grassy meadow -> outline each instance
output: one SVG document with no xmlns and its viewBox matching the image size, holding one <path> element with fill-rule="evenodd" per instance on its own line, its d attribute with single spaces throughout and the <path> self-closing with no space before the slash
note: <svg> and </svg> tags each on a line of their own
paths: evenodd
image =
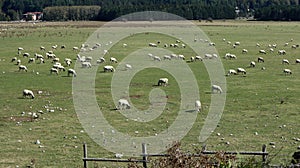
<svg viewBox="0 0 300 168">
<path fill-rule="evenodd" d="M 95 30 L 104 23 L 98 22 L 66 22 L 64 23 L 40 23 L 0 24 L 0 128 L 1 132 L 0 143 L 1 148 L 0 167 L 25 167 L 29 165 L 37 167 L 82 167 L 82 142 L 88 143 L 89 157 L 114 157 L 113 153 L 107 151 L 95 143 L 84 131 L 78 119 L 73 105 L 72 92 L 72 77 L 68 77 L 66 72 L 60 72 L 58 76 L 49 72 L 52 64 L 50 59 L 45 58 L 46 64 L 34 63 L 28 63 L 28 59 L 17 55 L 17 50 L 20 46 L 34 58 L 34 53 L 44 54 L 51 49 L 63 64 L 64 57 L 73 59 L 72 68 L 76 59 L 77 51 L 71 50 L 75 46 L 80 47 Z M 226 71 L 242 67 L 248 71 L 246 75 L 235 75 L 226 77 L 227 83 L 227 93 L 225 109 L 218 126 L 205 143 L 208 150 L 245 151 L 260 151 L 263 144 L 267 144 L 267 150 L 272 163 L 279 164 L 289 163 L 292 155 L 300 144 L 299 118 L 300 104 L 300 90 L 299 86 L 300 78 L 300 65 L 295 64 L 295 59 L 300 58 L 300 48 L 292 49 L 291 45 L 300 43 L 300 24 L 295 22 L 267 22 L 217 21 L 212 23 L 194 22 L 207 34 L 211 41 L 216 43 L 216 49 Z M 150 136 L 165 130 L 176 118 L 180 101 L 180 92 L 174 78 L 166 72 L 158 69 L 147 69 L 140 72 L 134 77 L 130 84 L 130 99 L 141 110 L 147 109 L 149 104 L 148 96 L 150 91 L 156 87 L 158 77 L 163 76 L 168 77 L 170 85 L 162 88 L 168 96 L 168 102 L 165 110 L 158 118 L 148 123 L 144 124 L 128 120 L 114 109 L 110 92 L 110 82 L 113 73 L 103 73 L 102 67 L 109 62 L 100 65 L 95 79 L 97 100 L 101 106 L 105 118 L 117 129 L 132 136 Z M 193 152 L 196 147 L 200 149 L 203 144 L 198 142 L 198 137 L 209 109 L 211 96 L 210 91 L 211 82 L 202 61 L 188 63 L 197 79 L 203 110 L 197 117 L 196 122 L 191 130 L 181 141 L 183 150 Z M 120 60 L 137 49 L 145 47 L 150 43 L 158 39 L 163 43 L 174 43 L 176 39 L 158 34 L 136 34 L 121 41 L 111 48 L 106 58 L 113 56 Z M 173 53 L 185 55 L 187 61 L 195 54 L 188 48 L 169 48 Z M 12 57 L 17 57 L 27 66 L 28 72 L 19 71 L 16 62 L 11 62 Z M 111 167 L 126 166 L 125 164 L 103 163 L 89 163 L 95 167 Z M 23 89 L 32 89 L 36 95 L 35 99 L 23 98 L 22 93 Z M 264 57 L 265 63 L 256 63 L 256 67 L 249 68 L 250 61 L 256 61 L 259 56 Z M 28 112 L 37 112 L 41 116 L 31 123 Z M 227 52 L 237 55 L 237 60 L 222 58 Z M 284 68 L 292 69 L 293 75 L 286 75 L 282 72 Z M 274 52 L 269 52 L 268 44 L 277 44 Z M 290 61 L 290 65 L 283 65 L 281 62 L 284 57 Z M 287 54 L 283 56 L 276 53 L 280 49 L 286 50 Z M 234 48 L 232 44 L 238 40 L 241 45 Z M 268 54 L 259 54 L 260 49 L 266 50 Z M 52 45 L 59 45 L 56 50 L 52 50 Z M 41 51 L 39 46 L 44 46 L 47 51 Z M 248 50 L 247 54 L 241 54 L 244 48 Z M 127 43 L 129 47 L 123 47 L 123 43 Z M 60 45 L 65 45 L 66 49 L 61 49 Z M 35 144 L 38 139 L 42 144 Z M 231 45 L 226 41 L 232 41 Z M 42 91 L 41 95 L 36 93 Z M 265 70 L 260 69 L 265 66 Z M 260 47 L 255 46 L 259 43 Z"/>
</svg>

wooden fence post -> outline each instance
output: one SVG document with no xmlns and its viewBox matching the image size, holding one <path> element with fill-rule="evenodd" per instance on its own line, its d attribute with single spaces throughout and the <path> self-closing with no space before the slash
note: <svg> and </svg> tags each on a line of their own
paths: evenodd
<svg viewBox="0 0 300 168">
<path fill-rule="evenodd" d="M 83 160 L 84 164 L 84 168 L 87 168 L 88 166 L 87 161 L 85 160 L 87 157 L 87 146 L 85 142 L 83 144 L 83 155 L 84 159 Z"/>
<path fill-rule="evenodd" d="M 146 168 L 147 168 L 147 148 L 145 143 L 142 143 L 142 151 L 143 159 L 144 163 L 143 161 L 143 167 Z"/>
<path fill-rule="evenodd" d="M 265 143 L 262 147 L 262 151 L 263 153 L 262 158 L 262 162 L 265 163 L 267 158 L 267 154 L 265 154 L 266 152 L 266 147 Z"/>
</svg>

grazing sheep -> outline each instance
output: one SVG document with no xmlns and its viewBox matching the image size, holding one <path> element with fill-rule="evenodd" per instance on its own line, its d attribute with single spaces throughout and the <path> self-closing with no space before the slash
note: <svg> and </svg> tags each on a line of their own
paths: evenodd
<svg viewBox="0 0 300 168">
<path fill-rule="evenodd" d="M 195 108 L 197 112 L 200 112 L 202 107 L 201 108 L 201 104 L 200 100 L 196 100 L 195 103 Z"/>
<path fill-rule="evenodd" d="M 193 55 L 190 59 L 190 62 L 194 62 L 195 61 L 195 57 Z"/>
<path fill-rule="evenodd" d="M 17 60 L 17 57 L 13 57 L 11 60 L 11 62 L 13 62 Z"/>
<path fill-rule="evenodd" d="M 77 47 L 73 47 L 73 51 L 78 51 L 80 49 Z"/>
<path fill-rule="evenodd" d="M 259 53 L 263 54 L 267 54 L 265 50 L 259 50 Z"/>
<path fill-rule="evenodd" d="M 50 59 L 56 58 L 56 55 L 52 53 L 46 53 L 47 58 Z"/>
<path fill-rule="evenodd" d="M 115 71 L 115 70 L 113 66 L 108 65 L 103 67 L 104 72 L 110 72 L 108 71 L 113 72 Z"/>
<path fill-rule="evenodd" d="M 45 51 L 45 47 L 44 46 L 40 46 L 40 49 L 41 51 Z"/>
<path fill-rule="evenodd" d="M 104 57 L 100 57 L 97 61 L 97 65 L 98 64 L 106 62 L 105 58 Z"/>
<path fill-rule="evenodd" d="M 263 62 L 264 62 L 264 58 L 262 57 L 258 57 L 257 61 L 258 63 Z"/>
<path fill-rule="evenodd" d="M 246 70 L 243 68 L 237 68 L 237 73 L 239 73 L 246 74 Z"/>
<path fill-rule="evenodd" d="M 65 45 L 61 45 L 61 49 L 65 49 L 67 47 Z"/>
<path fill-rule="evenodd" d="M 170 58 L 177 59 L 178 58 L 177 54 L 174 54 L 174 53 L 170 55 L 172 57 Z"/>
<path fill-rule="evenodd" d="M 118 101 L 118 105 L 117 109 L 121 110 L 126 109 L 130 109 L 131 107 L 129 103 L 126 99 L 119 99 Z"/>
<path fill-rule="evenodd" d="M 28 70 L 26 66 L 22 65 L 19 66 L 19 71 L 21 71 L 22 70 L 27 72 Z"/>
<path fill-rule="evenodd" d="M 240 41 L 239 43 L 238 41 L 234 43 L 234 45 L 239 46 L 240 45 Z"/>
<path fill-rule="evenodd" d="M 37 59 L 44 58 L 43 55 L 35 53 L 36 60 Z"/>
<path fill-rule="evenodd" d="M 284 50 L 279 50 L 278 53 L 280 55 L 285 55 L 286 53 L 286 51 Z"/>
<path fill-rule="evenodd" d="M 291 76 L 292 72 L 290 69 L 285 69 L 282 71 L 286 74 L 284 75 L 290 74 Z"/>
<path fill-rule="evenodd" d="M 125 42 L 123 45 L 123 47 L 127 47 L 128 46 Z"/>
<path fill-rule="evenodd" d="M 212 54 L 205 54 L 204 57 L 206 59 L 212 59 L 213 58 Z"/>
<path fill-rule="evenodd" d="M 35 62 L 35 58 L 29 58 L 28 63 L 34 63 Z"/>
<path fill-rule="evenodd" d="M 171 56 L 167 55 L 164 55 L 163 59 L 166 60 L 171 60 Z"/>
<path fill-rule="evenodd" d="M 227 75 L 228 76 L 232 75 L 230 74 L 237 75 L 237 72 L 233 69 L 229 69 Z"/>
<path fill-rule="evenodd" d="M 85 61 L 90 62 L 92 61 L 92 57 L 87 57 L 86 56 Z"/>
<path fill-rule="evenodd" d="M 81 66 L 82 64 L 82 68 L 91 68 L 92 67 L 90 62 L 82 62 Z"/>
<path fill-rule="evenodd" d="M 118 62 L 116 58 L 112 57 L 110 59 L 111 64 L 112 63 L 117 63 Z"/>
<path fill-rule="evenodd" d="M 181 54 L 179 54 L 178 57 L 179 59 L 184 60 L 185 60 L 185 56 Z"/>
<path fill-rule="evenodd" d="M 21 60 L 19 59 L 18 58 L 16 65 L 20 65 L 21 64 Z"/>
<path fill-rule="evenodd" d="M 258 43 L 256 43 L 256 47 L 260 47 L 260 44 Z"/>
<path fill-rule="evenodd" d="M 161 58 L 159 56 L 155 56 L 153 57 L 154 61 L 161 61 Z"/>
<path fill-rule="evenodd" d="M 20 48 L 19 46 L 18 51 L 23 51 L 25 49 L 21 47 Z"/>
<path fill-rule="evenodd" d="M 125 64 L 125 70 L 133 69 L 131 68 L 133 67 L 129 64 Z"/>
<path fill-rule="evenodd" d="M 50 74 L 55 73 L 58 75 L 59 71 L 59 70 L 55 68 L 51 68 L 50 70 Z"/>
<path fill-rule="evenodd" d="M 218 93 L 219 91 L 220 95 L 223 91 L 220 86 L 216 85 L 212 85 L 212 93 L 216 93 L 214 92 Z"/>
<path fill-rule="evenodd" d="M 40 60 L 40 64 L 43 63 L 45 63 L 44 59 L 42 58 L 38 59 Z"/>
<path fill-rule="evenodd" d="M 24 89 L 23 92 L 23 97 L 31 97 L 33 100 L 35 97 L 33 93 L 33 91 L 26 89 Z"/>
<path fill-rule="evenodd" d="M 257 64 L 253 61 L 250 62 L 250 67 L 255 67 L 256 65 Z"/>
<path fill-rule="evenodd" d="M 24 52 L 23 57 L 29 57 L 31 55 L 29 53 L 25 53 Z"/>
<path fill-rule="evenodd" d="M 195 56 L 195 61 L 198 60 L 202 61 L 204 59 L 200 56 Z"/>
<path fill-rule="evenodd" d="M 274 49 L 272 48 L 268 49 L 271 51 L 269 52 L 274 52 Z"/>
<path fill-rule="evenodd" d="M 247 49 L 243 49 L 242 52 L 243 54 L 248 53 L 248 50 Z"/>
<path fill-rule="evenodd" d="M 52 63 L 55 63 L 60 61 L 60 59 L 56 57 L 57 58 L 53 58 Z"/>
<path fill-rule="evenodd" d="M 157 44 L 153 43 L 149 43 L 149 46 L 152 47 L 157 47 Z"/>
<path fill-rule="evenodd" d="M 213 42 L 210 42 L 209 45 L 210 46 L 214 46 L 217 45 Z"/>
<path fill-rule="evenodd" d="M 65 71 L 65 67 L 61 65 L 57 64 L 54 64 L 53 67 L 54 68 L 58 69 L 59 71 L 63 71 L 61 70 Z"/>
<path fill-rule="evenodd" d="M 300 63 L 300 59 L 296 59 L 295 62 L 296 64 Z"/>
<path fill-rule="evenodd" d="M 76 71 L 73 69 L 68 69 L 68 75 L 69 77 L 71 73 L 73 77 L 76 77 L 77 75 Z"/>
<path fill-rule="evenodd" d="M 158 86 L 167 86 L 168 84 L 168 78 L 160 78 L 158 81 L 157 87 Z"/>
<path fill-rule="evenodd" d="M 287 59 L 283 59 L 282 62 L 282 64 L 290 64 L 288 60 Z"/>
</svg>

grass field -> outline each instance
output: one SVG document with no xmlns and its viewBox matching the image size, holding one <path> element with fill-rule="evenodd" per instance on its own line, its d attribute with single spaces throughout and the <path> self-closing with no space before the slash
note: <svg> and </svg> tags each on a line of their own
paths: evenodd
<svg viewBox="0 0 300 168">
<path fill-rule="evenodd" d="M 68 58 L 76 59 L 77 52 L 71 49 L 75 46 L 79 46 L 103 23 L 93 22 L 69 22 L 64 23 L 46 23 L 0 24 L 0 39 L 0 82 L 0 123 L 1 135 L 0 140 L 1 148 L 0 167 L 25 167 L 32 163 L 37 167 L 82 167 L 82 143 L 87 142 L 89 149 L 89 157 L 114 157 L 114 155 L 95 143 L 84 131 L 78 119 L 73 105 L 72 94 L 72 78 L 67 76 L 67 72 L 62 72 L 58 75 L 50 75 L 49 70 L 52 66 L 51 60 L 46 60 L 46 64 L 27 64 L 28 59 L 17 55 L 17 48 L 21 47 L 32 56 L 36 53 L 46 54 L 38 48 L 45 45 L 46 51 L 51 50 L 51 46 L 57 44 L 59 48 L 53 52 L 61 59 Z M 295 22 L 269 22 L 217 21 L 212 23 L 195 22 L 209 37 L 211 41 L 216 43 L 216 47 L 224 66 L 225 70 L 243 67 L 248 71 L 246 76 L 239 75 L 226 77 L 227 83 L 227 89 L 226 106 L 218 126 L 206 142 L 208 150 L 249 151 L 260 151 L 262 144 L 267 144 L 267 149 L 270 153 L 272 162 L 277 164 L 288 163 L 300 144 L 295 138 L 300 138 L 299 126 L 300 121 L 299 117 L 300 105 L 299 101 L 300 91 L 299 87 L 300 71 L 300 65 L 295 64 L 295 59 L 300 57 L 299 48 L 292 50 L 291 45 L 300 43 L 300 34 L 299 24 Z M 105 118 L 118 130 L 133 136 L 141 136 L 152 135 L 166 129 L 168 124 L 175 120 L 179 104 L 180 94 L 175 80 L 170 74 L 158 69 L 145 70 L 138 73 L 131 82 L 130 89 L 131 101 L 141 109 L 148 109 L 148 94 L 155 87 L 158 75 L 169 77 L 170 86 L 163 88 L 169 97 L 166 109 L 160 117 L 144 125 L 133 121 L 127 121 L 124 116 L 115 111 L 110 94 L 110 81 L 113 73 L 103 73 L 101 64 L 95 80 L 97 100 L 101 106 Z M 204 112 L 198 114 L 195 125 L 182 140 L 182 146 L 184 150 L 191 151 L 195 148 L 200 148 L 203 144 L 198 142 L 198 137 L 205 118 L 208 113 L 211 98 L 210 89 L 211 82 L 202 62 L 187 63 L 197 78 Z M 120 60 L 130 53 L 137 49 L 146 47 L 148 43 L 158 39 L 164 43 L 170 43 L 175 40 L 170 37 L 157 34 L 137 34 L 122 40 L 112 48 L 107 57 L 114 56 Z M 18 72 L 18 66 L 10 62 L 11 58 L 16 56 L 20 58 L 23 64 L 29 68 L 28 72 Z M 24 99 L 21 92 L 26 88 L 32 90 L 36 93 L 42 91 L 35 99 Z M 185 55 L 188 59 L 193 55 L 189 48 L 183 49 L 170 49 L 172 52 Z M 258 54 L 259 49 L 268 50 L 268 44 L 277 44 L 274 54 L 269 52 L 265 55 Z M 40 117 L 33 122 L 26 121 L 29 112 L 37 112 L 41 111 Z M 264 56 L 265 63 L 257 63 L 256 68 L 249 68 L 250 61 L 256 61 L 259 56 Z M 231 53 L 237 56 L 237 60 L 229 60 L 222 57 L 227 53 Z M 240 41 L 241 45 L 234 48 L 222 40 L 233 42 Z M 95 166 L 117 167 L 116 164 L 101 163 L 95 163 Z M 293 75 L 283 75 L 282 70 L 287 67 L 293 71 Z M 277 54 L 278 49 L 285 49 L 288 53 L 282 57 Z M 290 61 L 290 65 L 282 65 L 281 61 L 285 57 Z M 242 54 L 242 48 L 249 50 L 248 54 Z M 123 48 L 122 43 L 127 43 L 129 47 Z M 66 45 L 66 49 L 60 49 L 60 45 Z M 36 140 L 40 140 L 41 144 L 35 144 Z M 262 47 L 257 47 L 255 43 L 259 43 Z M 272 141 L 276 145 L 268 145 Z M 261 67 L 267 68 L 262 72 Z M 283 45 L 288 42 L 288 46 Z M 22 117 L 22 112 L 26 113 Z"/>
</svg>

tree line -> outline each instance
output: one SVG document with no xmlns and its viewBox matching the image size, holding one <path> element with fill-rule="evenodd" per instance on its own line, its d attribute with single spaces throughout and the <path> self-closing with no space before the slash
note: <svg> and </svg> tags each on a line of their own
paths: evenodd
<svg viewBox="0 0 300 168">
<path fill-rule="evenodd" d="M 259 20 L 300 20 L 300 0 L 220 0 L 43 0 L 0 0 L 0 20 L 9 21 L 22 19 L 23 14 L 27 12 L 44 12 L 44 20 L 111 20 L 128 13 L 143 11 L 161 11 L 175 14 L 183 17 L 187 19 L 194 19 L 194 20 L 211 18 L 214 19 L 233 19 L 237 17 L 253 17 Z"/>
</svg>

